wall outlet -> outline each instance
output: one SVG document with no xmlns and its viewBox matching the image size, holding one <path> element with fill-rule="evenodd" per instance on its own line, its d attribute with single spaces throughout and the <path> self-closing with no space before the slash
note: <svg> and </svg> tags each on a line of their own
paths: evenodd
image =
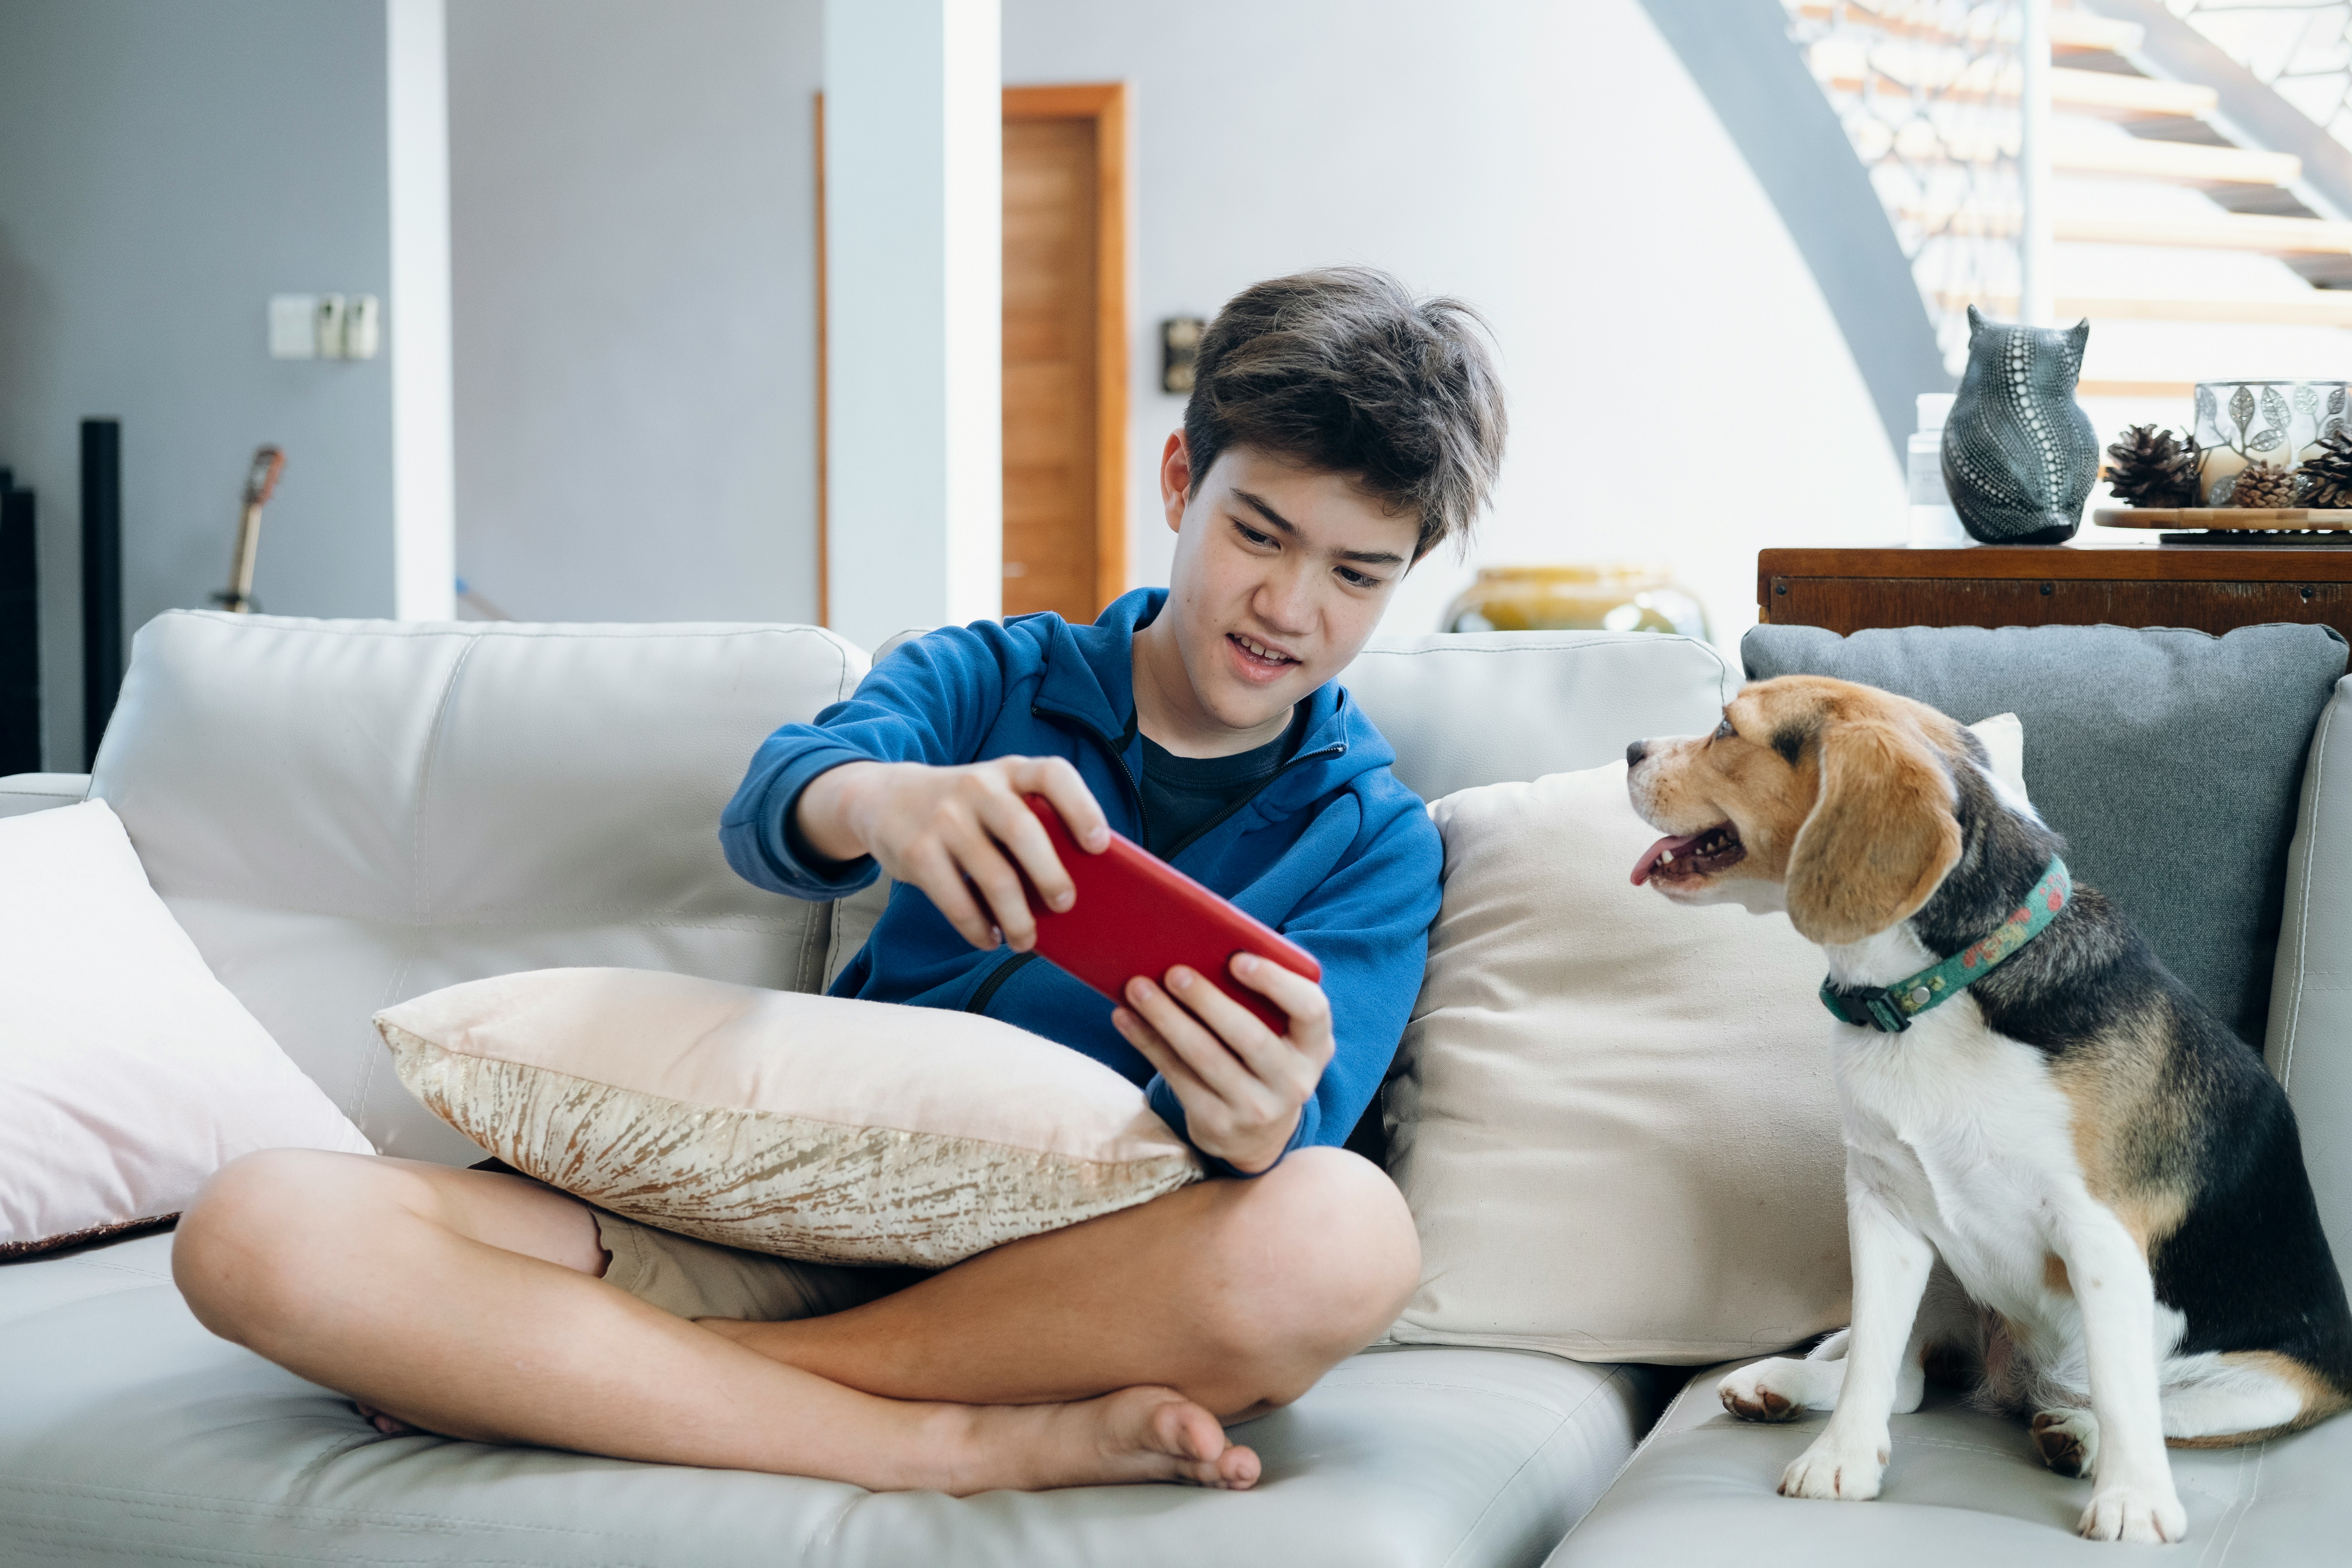
<svg viewBox="0 0 2352 1568">
<path fill-rule="evenodd" d="M 345 357 L 346 298 L 340 294 L 322 294 L 315 297 L 314 316 L 316 346 L 319 358 L 340 359 Z"/>
<path fill-rule="evenodd" d="M 342 357 L 352 360 L 369 360 L 376 356 L 380 344 L 380 304 L 376 296 L 354 295 L 348 298 L 344 310 L 342 334 Z"/>
</svg>

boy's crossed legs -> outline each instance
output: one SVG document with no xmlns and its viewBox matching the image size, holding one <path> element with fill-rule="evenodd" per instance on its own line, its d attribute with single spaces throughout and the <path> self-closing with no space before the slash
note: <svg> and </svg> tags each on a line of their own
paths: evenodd
<svg viewBox="0 0 2352 1568">
<path fill-rule="evenodd" d="M 199 1320 L 214 1331 L 414 1426 L 458 1437 L 575 1449 L 614 1457 L 835 1479 L 877 1489 L 978 1490 L 1168 1479 L 1240 1489 L 1258 1479 L 1257 1456 L 1226 1442 L 1220 1421 L 1288 1402 L 1388 1326 L 1418 1281 L 1418 1243 L 1402 1195 L 1377 1168 L 1339 1149 L 1306 1148 L 1256 1180 L 1202 1182 L 1134 1208 L 996 1248 L 880 1300 L 828 1316 L 771 1324 L 676 1318 L 604 1282 L 593 1211 L 578 1200 L 521 1178 L 384 1158 L 279 1150 L 235 1161 L 190 1207 L 174 1243 L 174 1275 Z"/>
</svg>

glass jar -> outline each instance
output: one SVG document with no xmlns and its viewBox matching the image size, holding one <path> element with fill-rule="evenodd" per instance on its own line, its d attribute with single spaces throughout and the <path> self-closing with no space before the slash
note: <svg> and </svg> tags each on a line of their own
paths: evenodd
<svg viewBox="0 0 2352 1568">
<path fill-rule="evenodd" d="M 1709 636 L 1704 609 L 1696 596 L 1674 584 L 1669 574 L 1661 567 L 1633 564 L 1482 567 L 1473 584 L 1447 606 L 1441 625 L 1445 632 L 1548 630 L 1638 631 L 1681 634 L 1704 640 Z"/>
<path fill-rule="evenodd" d="M 2228 506 L 2239 475 L 2256 462 L 2291 470 L 2315 453 L 2321 437 L 2346 427 L 2347 382 L 2288 380 L 2199 383 L 2195 389 L 2194 439 L 2198 447 L 2200 501 L 2205 506 Z"/>
</svg>

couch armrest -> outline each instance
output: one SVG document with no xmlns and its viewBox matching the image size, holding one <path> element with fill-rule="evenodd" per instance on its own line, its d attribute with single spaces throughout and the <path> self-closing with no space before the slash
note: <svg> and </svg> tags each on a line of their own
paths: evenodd
<svg viewBox="0 0 2352 1568">
<path fill-rule="evenodd" d="M 2352 1015 L 2352 677 L 2346 677 L 2319 718 L 2304 775 L 2299 816 L 2289 853 L 2287 886 L 2264 1052 L 2270 1067 L 2284 1086 L 2300 1126 L 2303 1151 L 2329 1242 L 2338 1257 L 2352 1256 L 2352 1057 L 2340 1048 Z"/>
<path fill-rule="evenodd" d="M 89 782 L 89 774 L 29 773 L 0 776 L 0 818 L 76 804 L 86 798 Z"/>
</svg>

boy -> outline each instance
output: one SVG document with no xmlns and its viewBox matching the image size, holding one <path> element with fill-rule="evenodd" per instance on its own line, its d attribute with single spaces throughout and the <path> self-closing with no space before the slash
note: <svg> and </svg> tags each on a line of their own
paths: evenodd
<svg viewBox="0 0 2352 1568">
<path fill-rule="evenodd" d="M 1387 766 L 1392 752 L 1329 678 L 1355 658 L 1406 569 L 1472 519 L 1491 488 L 1505 436 L 1501 395 L 1466 311 L 1448 300 L 1417 302 L 1382 274 L 1341 268 L 1259 284 L 1230 302 L 1202 339 L 1187 418 L 1162 455 L 1162 503 L 1177 541 L 1170 589 L 1131 592 L 1085 628 L 1047 615 L 930 633 L 880 663 L 849 700 L 767 742 L 721 824 L 730 863 L 762 887 L 829 899 L 887 873 L 900 885 L 836 994 L 986 1012 L 1101 1059 L 1136 1080 L 1221 1176 L 1122 1212 L 997 1248 L 933 1276 L 801 1264 L 705 1244 L 624 1220 L 522 1177 L 296 1150 L 251 1156 L 225 1169 L 187 1213 L 174 1248 L 175 1276 L 205 1326 L 359 1400 L 379 1426 L 647 1459 L 956 1492 L 1153 1479 L 1246 1489 L 1260 1468 L 1221 1424 L 1289 1401 L 1386 1327 L 1418 1279 L 1412 1221 L 1383 1173 L 1339 1148 L 1388 1064 L 1418 988 L 1441 861 L 1434 829 Z M 1021 796 L 1045 794 L 1089 850 L 1122 829 L 1317 954 L 1322 985 L 1242 957 L 1233 972 L 1291 1020 L 1280 1037 L 1186 969 L 1133 980 L 1117 1009 L 1031 953 L 1034 931 L 1013 864 L 1058 908 L 1072 889 Z"/>
</svg>

